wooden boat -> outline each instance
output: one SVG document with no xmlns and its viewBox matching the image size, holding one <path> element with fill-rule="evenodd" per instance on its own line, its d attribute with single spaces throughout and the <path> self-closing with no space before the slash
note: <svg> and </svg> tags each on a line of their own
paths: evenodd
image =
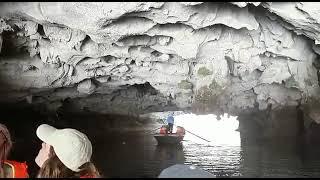
<svg viewBox="0 0 320 180">
<path fill-rule="evenodd" d="M 154 134 L 154 137 L 157 141 L 159 145 L 162 144 L 180 144 L 183 139 L 185 134 L 185 130 L 184 128 L 179 126 L 177 127 L 177 131 L 174 133 L 168 133 L 166 129 L 167 129 L 166 126 L 163 126 L 160 130 L 160 132 L 156 134 Z"/>
<path fill-rule="evenodd" d="M 158 143 L 159 144 L 178 144 L 183 140 L 184 136 L 179 135 L 175 134 L 155 134 L 154 136 Z"/>
</svg>

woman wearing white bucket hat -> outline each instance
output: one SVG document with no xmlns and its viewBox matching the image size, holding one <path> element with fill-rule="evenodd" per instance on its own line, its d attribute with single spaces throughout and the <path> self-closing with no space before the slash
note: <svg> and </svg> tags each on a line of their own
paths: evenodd
<svg viewBox="0 0 320 180">
<path fill-rule="evenodd" d="M 42 146 L 35 160 L 40 169 L 37 177 L 46 177 L 51 178 L 55 177 L 59 178 L 78 177 L 100 177 L 99 173 L 95 167 L 93 163 L 90 162 L 92 153 L 92 146 L 90 141 L 86 135 L 82 133 L 77 130 L 69 128 L 61 129 L 57 129 L 51 126 L 46 124 L 41 124 L 37 129 L 36 133 L 39 138 L 43 141 Z"/>
</svg>

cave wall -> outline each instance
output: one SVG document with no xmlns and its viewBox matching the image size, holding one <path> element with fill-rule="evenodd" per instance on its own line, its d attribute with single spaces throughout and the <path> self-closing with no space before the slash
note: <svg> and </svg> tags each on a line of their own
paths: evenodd
<svg viewBox="0 0 320 180">
<path fill-rule="evenodd" d="M 43 2 L 0 2 L 0 45 L 2 45 L 0 56 L 0 89 L 1 101 L 8 103 L 27 102 L 35 106 L 43 106 L 51 113 L 63 106 L 67 97 L 72 103 L 71 112 L 84 111 L 130 115 L 159 111 L 184 109 L 199 113 L 231 114 L 245 117 L 256 112 L 262 113 L 270 107 L 274 114 L 265 126 L 278 122 L 277 127 L 293 126 L 290 119 L 297 119 L 295 110 L 284 110 L 308 104 L 310 100 L 319 101 L 319 92 L 318 73 L 319 66 L 318 53 L 318 17 L 315 10 L 319 3 L 313 5 L 307 2 L 291 2 L 281 3 L 254 2 L 250 3 L 240 2 L 226 3 L 206 2 Z M 287 118 L 282 117 L 287 113 Z"/>
</svg>

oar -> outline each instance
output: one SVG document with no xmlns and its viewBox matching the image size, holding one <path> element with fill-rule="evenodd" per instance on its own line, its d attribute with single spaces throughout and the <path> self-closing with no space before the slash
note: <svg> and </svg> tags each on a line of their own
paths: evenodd
<svg viewBox="0 0 320 180">
<path fill-rule="evenodd" d="M 185 130 L 186 131 L 195 136 L 204 140 L 208 142 L 210 142 L 210 141 L 203 138 L 189 131 L 184 128 Z M 161 119 L 164 124 L 166 123 L 162 120 L 164 119 Z M 175 124 L 174 126 L 176 126 Z"/>
<path fill-rule="evenodd" d="M 195 136 L 204 140 L 208 142 L 210 142 L 210 141 L 203 138 L 189 131 L 184 128 L 185 130 L 186 131 Z M 176 126 L 176 125 L 175 124 L 175 126 Z"/>
<path fill-rule="evenodd" d="M 204 139 L 204 138 L 197 135 L 185 129 L 183 130 L 185 130 L 189 133 L 195 136 L 208 142 L 211 142 L 208 140 Z M 165 123 L 163 120 L 163 119 L 160 120 L 164 123 Z M 178 125 L 173 125 L 176 126 Z"/>
<path fill-rule="evenodd" d="M 203 138 L 195 134 L 194 134 L 191 132 L 185 129 L 185 131 L 189 132 L 189 133 L 194 135 L 195 136 L 204 140 L 208 142 L 210 142 L 210 141 Z"/>
</svg>

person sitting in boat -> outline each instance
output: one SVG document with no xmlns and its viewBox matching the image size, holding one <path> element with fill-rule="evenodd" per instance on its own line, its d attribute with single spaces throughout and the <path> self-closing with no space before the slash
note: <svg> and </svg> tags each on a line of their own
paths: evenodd
<svg viewBox="0 0 320 180">
<path fill-rule="evenodd" d="M 174 113 L 172 111 L 167 118 L 168 128 L 168 133 L 171 133 L 172 135 L 174 120 L 174 116 L 173 118 Z"/>
<path fill-rule="evenodd" d="M 70 128 L 58 129 L 54 127 L 47 124 L 42 124 L 37 128 L 36 133 L 39 139 L 43 141 L 41 148 L 35 160 L 36 164 L 40 167 L 37 177 L 40 178 L 78 178 L 76 177 L 85 178 L 99 178 L 100 174 L 93 163 L 91 162 L 92 150 L 92 146 L 91 142 L 86 135 L 79 131 L 75 129 Z"/>
<path fill-rule="evenodd" d="M 180 136 L 184 136 L 185 134 L 185 129 L 183 127 L 179 126 L 177 126 L 176 133 L 176 134 Z"/>
<path fill-rule="evenodd" d="M 1 160 L 0 165 L 0 178 L 28 178 L 29 176 L 28 171 L 28 167 L 26 163 L 27 162 L 20 162 L 12 160 L 7 159 L 11 150 L 13 144 L 11 138 L 9 131 L 5 125 L 1 124 L 0 125 L 0 156 Z"/>
<path fill-rule="evenodd" d="M 163 125 L 160 129 L 160 132 L 158 133 L 163 134 L 167 134 L 167 128 L 168 130 L 167 125 Z"/>
</svg>

